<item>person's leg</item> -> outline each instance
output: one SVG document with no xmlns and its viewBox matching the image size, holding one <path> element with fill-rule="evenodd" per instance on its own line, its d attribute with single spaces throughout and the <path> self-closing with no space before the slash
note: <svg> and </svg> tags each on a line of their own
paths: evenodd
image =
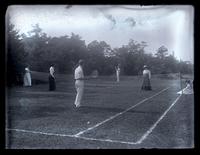
<svg viewBox="0 0 200 155">
<path fill-rule="evenodd" d="M 78 87 L 76 81 L 75 84 L 76 94 L 75 103 L 74 101 L 75 107 L 77 105 L 78 95 Z"/>
<path fill-rule="evenodd" d="M 30 86 L 32 86 L 32 82 L 31 77 L 30 75 Z"/>
<path fill-rule="evenodd" d="M 117 82 L 119 82 L 119 72 L 117 75 Z"/>
<path fill-rule="evenodd" d="M 119 73 L 117 72 L 116 74 L 117 78 L 117 82 L 119 82 Z"/>
<path fill-rule="evenodd" d="M 79 87 L 78 92 L 79 90 L 79 93 L 77 101 L 77 107 L 81 106 L 81 103 L 83 95 L 83 87 L 81 87 L 83 86 Z"/>
<path fill-rule="evenodd" d="M 32 86 L 32 82 L 31 75 L 30 76 L 30 86 Z"/>
<path fill-rule="evenodd" d="M 84 86 L 82 82 L 80 81 L 76 81 L 75 85 L 76 87 L 77 95 L 76 96 L 75 103 L 76 107 L 79 107 L 81 105 L 82 95 L 83 97 Z"/>
<path fill-rule="evenodd" d="M 49 77 L 49 91 L 53 90 L 52 89 L 52 80 L 50 75 Z"/>
<path fill-rule="evenodd" d="M 56 87 L 55 78 L 52 78 L 53 86 L 53 90 L 56 90 Z"/>
<path fill-rule="evenodd" d="M 76 81 L 75 84 L 76 91 L 77 93 L 76 94 L 75 103 L 74 103 L 76 107 L 79 105 L 80 105 L 80 100 L 79 102 L 80 94 L 80 86 L 78 81 Z"/>
</svg>

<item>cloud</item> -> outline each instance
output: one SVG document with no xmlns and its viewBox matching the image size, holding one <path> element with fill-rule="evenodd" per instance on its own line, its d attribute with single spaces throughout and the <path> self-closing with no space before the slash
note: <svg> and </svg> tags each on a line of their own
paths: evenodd
<svg viewBox="0 0 200 155">
<path fill-rule="evenodd" d="M 72 8 L 72 5 L 68 5 L 64 8 L 68 9 Z"/>
<path fill-rule="evenodd" d="M 131 17 L 129 17 L 125 19 L 125 23 L 126 22 L 131 26 L 129 27 L 134 27 L 136 25 L 136 21 Z"/>
<path fill-rule="evenodd" d="M 104 14 L 104 17 L 109 20 L 112 24 L 111 30 L 112 29 L 116 26 L 116 21 L 114 17 L 112 15 L 108 14 Z"/>
<path fill-rule="evenodd" d="M 103 7 L 97 9 L 103 14 L 103 15 L 106 19 L 110 21 L 112 25 L 111 28 L 112 29 L 114 29 L 116 25 L 117 21 L 116 23 L 116 19 L 110 14 L 106 12 L 110 10 L 110 7 L 101 8 Z"/>
</svg>

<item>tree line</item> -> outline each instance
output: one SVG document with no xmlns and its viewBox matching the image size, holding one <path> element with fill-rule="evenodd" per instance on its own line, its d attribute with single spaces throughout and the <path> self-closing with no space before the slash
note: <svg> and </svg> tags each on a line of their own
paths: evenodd
<svg viewBox="0 0 200 155">
<path fill-rule="evenodd" d="M 145 49 L 148 45 L 146 41 L 138 42 L 132 39 L 130 39 L 127 45 L 122 45 L 121 47 L 112 49 L 110 45 L 104 41 L 99 41 L 95 40 L 86 45 L 85 41 L 77 34 L 71 33 L 71 36 L 66 35 L 58 37 L 51 37 L 42 31 L 42 30 L 37 23 L 28 34 L 19 35 L 19 31 L 15 29 L 14 25 L 8 22 L 7 27 L 7 84 L 17 83 L 21 80 L 24 73 L 24 68 L 29 64 L 30 69 L 35 71 L 44 72 L 49 72 L 49 68 L 52 63 L 56 66 L 56 72 L 66 74 L 73 74 L 74 69 L 79 59 L 85 59 L 85 74 L 87 75 L 91 74 L 92 71 L 97 70 L 99 73 L 99 75 L 111 75 L 115 73 L 115 69 L 114 69 L 117 64 L 120 64 L 121 68 L 121 73 L 124 75 L 141 75 L 144 65 L 148 65 L 153 75 L 154 74 L 159 74 L 176 73 L 181 71 L 183 73 L 193 73 L 193 64 L 184 61 L 180 61 L 175 58 L 173 54 L 169 54 L 168 48 L 163 45 L 155 51 L 155 54 L 150 53 L 146 53 Z"/>
</svg>

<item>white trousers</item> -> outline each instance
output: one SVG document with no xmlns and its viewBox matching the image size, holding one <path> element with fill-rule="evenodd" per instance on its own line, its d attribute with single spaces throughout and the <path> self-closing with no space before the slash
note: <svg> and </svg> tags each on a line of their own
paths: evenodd
<svg viewBox="0 0 200 155">
<path fill-rule="evenodd" d="M 84 90 L 84 81 L 82 80 L 76 80 L 75 83 L 75 87 L 77 92 L 75 102 L 74 104 L 77 106 L 79 106 L 81 103 L 82 98 Z"/>
<path fill-rule="evenodd" d="M 120 72 L 119 74 L 119 71 L 116 72 L 117 82 L 119 82 L 120 81 L 119 76 Z"/>
</svg>

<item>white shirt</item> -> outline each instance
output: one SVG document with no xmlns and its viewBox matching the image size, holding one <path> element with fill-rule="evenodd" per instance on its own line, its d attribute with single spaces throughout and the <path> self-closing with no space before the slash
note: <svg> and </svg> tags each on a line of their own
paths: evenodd
<svg viewBox="0 0 200 155">
<path fill-rule="evenodd" d="M 54 77 L 54 71 L 55 73 L 54 67 L 51 66 L 49 70 L 50 70 L 50 74 Z"/>
<path fill-rule="evenodd" d="M 120 67 L 116 67 L 115 70 L 116 68 L 116 73 L 119 74 L 120 72 Z"/>
<path fill-rule="evenodd" d="M 143 70 L 143 75 L 144 75 L 148 74 L 150 79 L 151 77 L 151 73 L 148 69 L 144 69 L 146 70 Z"/>
<path fill-rule="evenodd" d="M 74 76 L 75 80 L 79 79 L 80 78 L 84 78 L 83 70 L 81 66 L 79 65 L 75 70 Z"/>
</svg>

